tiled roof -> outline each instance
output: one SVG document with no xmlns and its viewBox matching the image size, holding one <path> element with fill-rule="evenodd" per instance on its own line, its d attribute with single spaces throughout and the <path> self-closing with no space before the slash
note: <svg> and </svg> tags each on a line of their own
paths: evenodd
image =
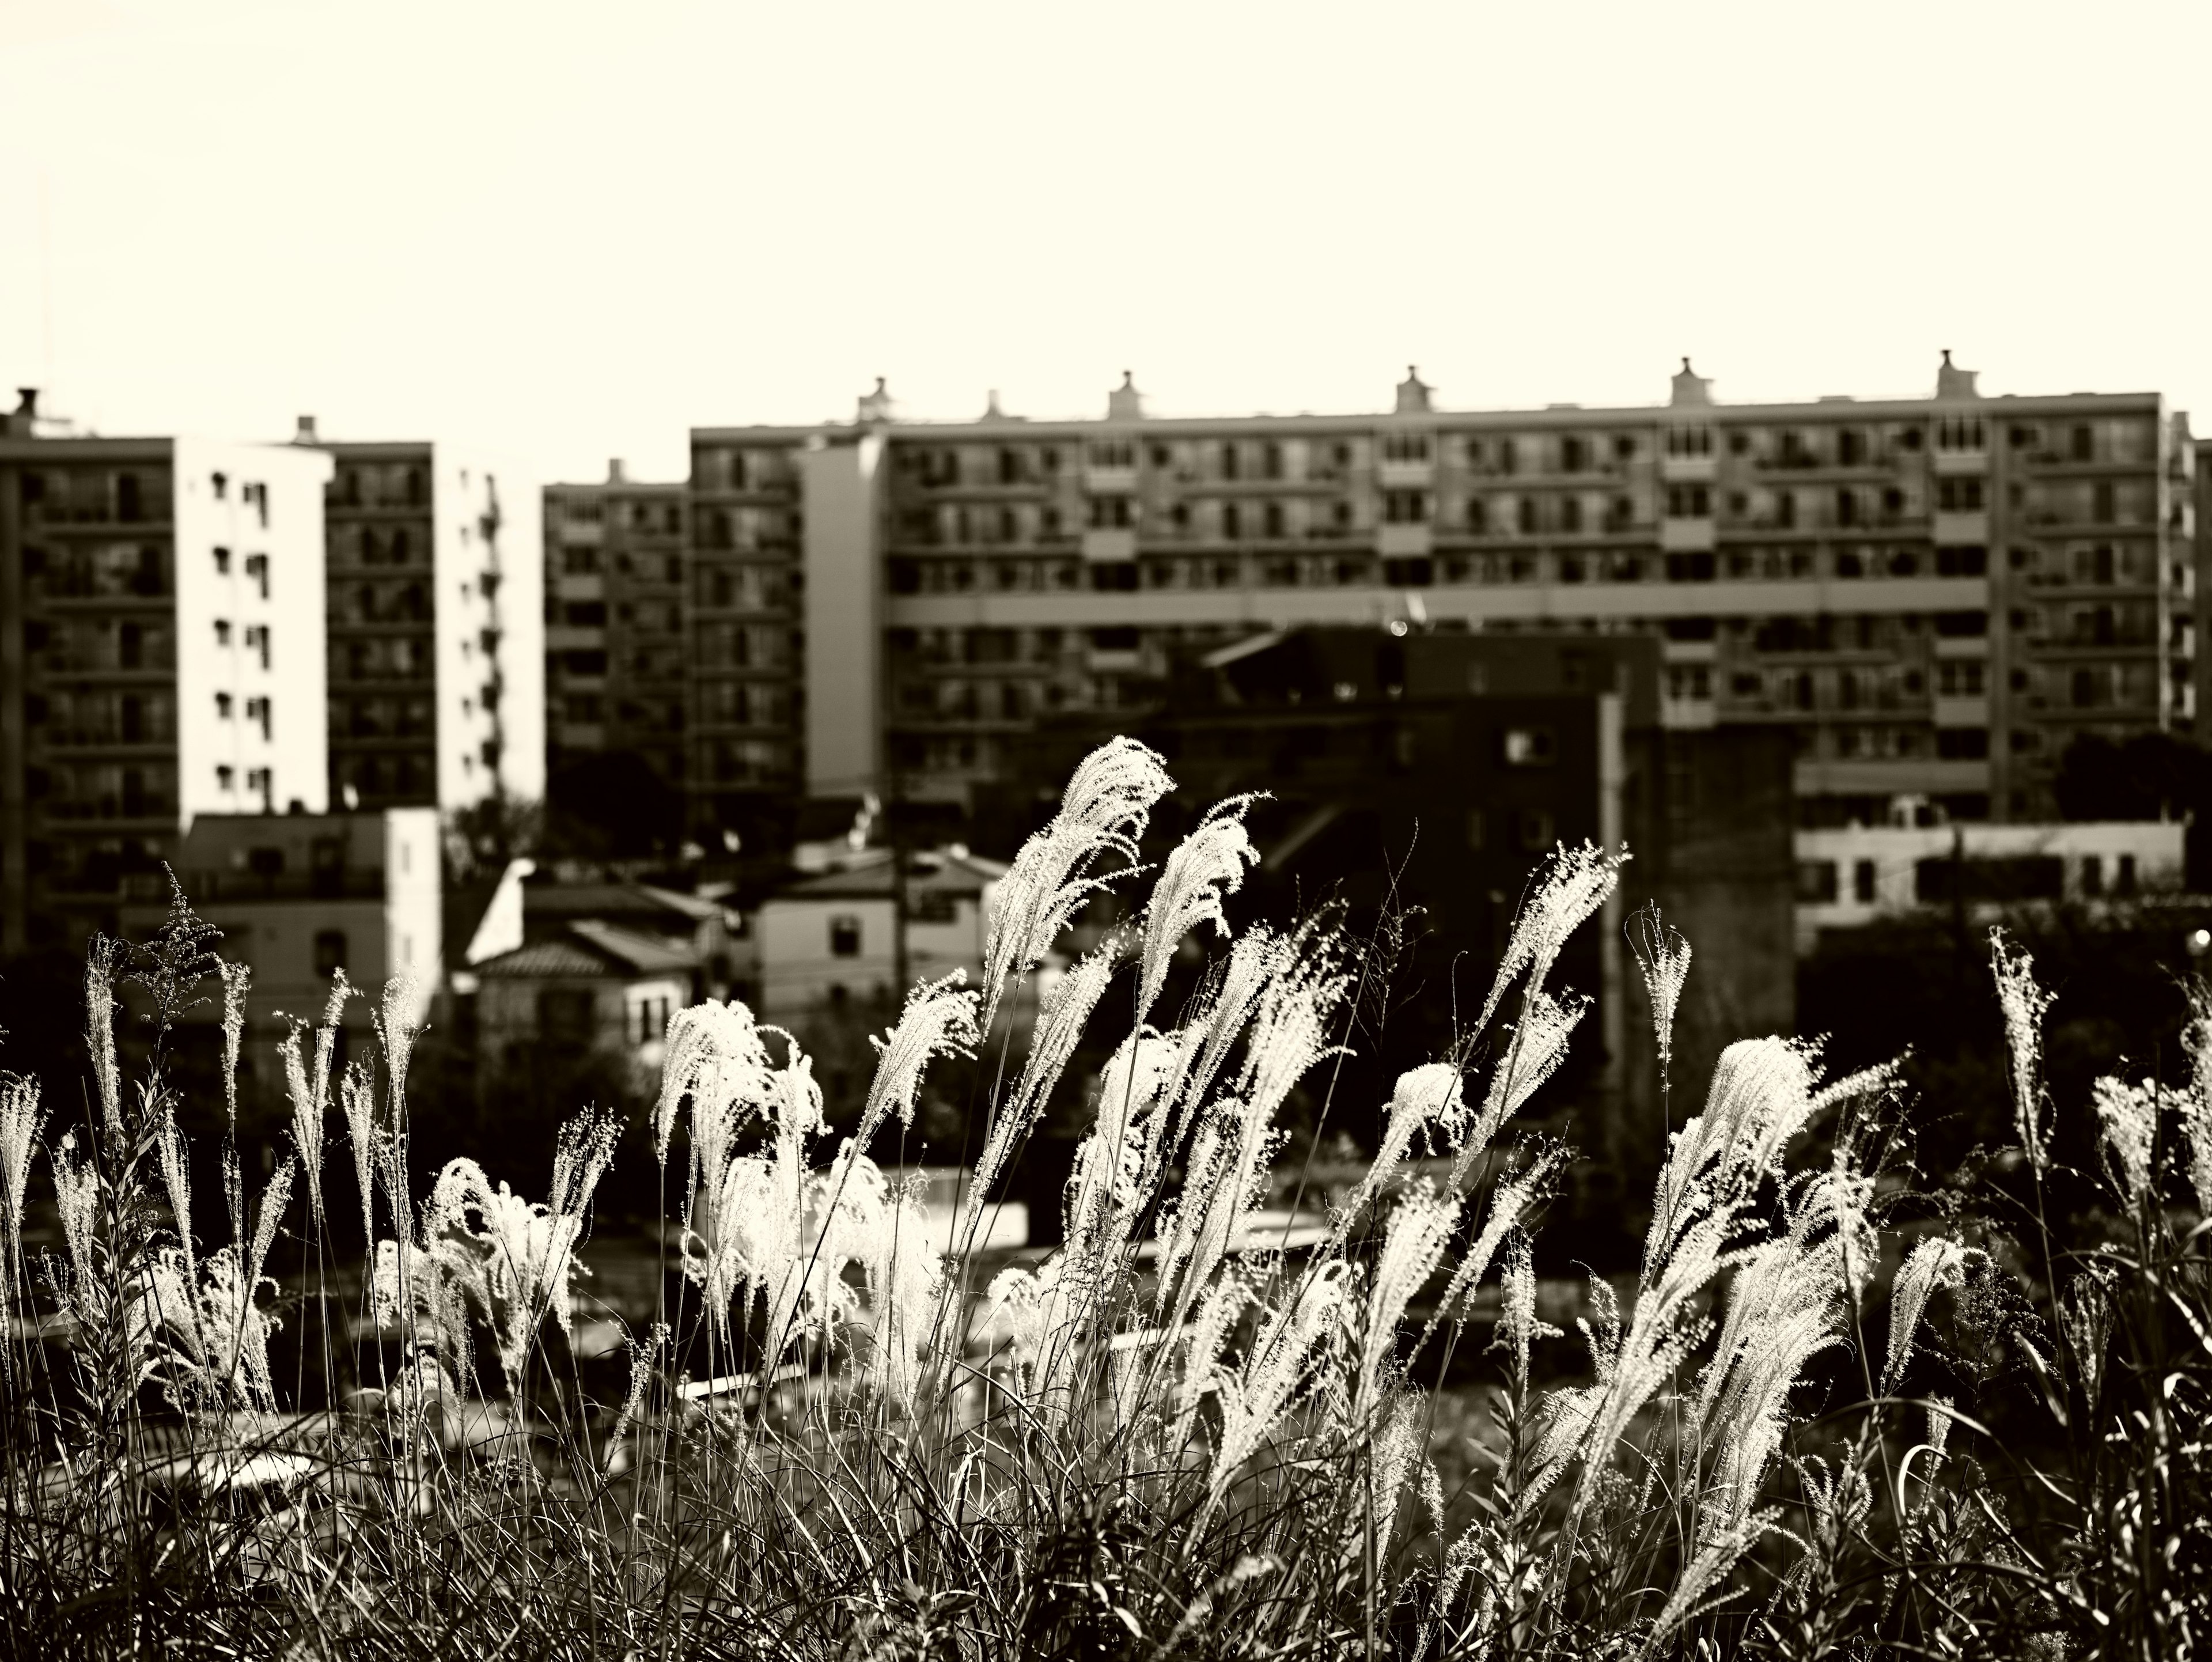
<svg viewBox="0 0 2212 1662">
<path fill-rule="evenodd" d="M 476 966 L 475 973 L 486 977 L 515 979 L 599 977 L 627 978 L 639 975 L 688 974 L 698 967 L 696 953 L 599 920 L 586 918 L 570 921 L 564 934 L 523 946 Z"/>
</svg>

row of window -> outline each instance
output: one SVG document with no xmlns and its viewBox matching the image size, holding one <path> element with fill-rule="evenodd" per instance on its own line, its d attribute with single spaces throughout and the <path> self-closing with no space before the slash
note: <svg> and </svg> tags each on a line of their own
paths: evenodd
<svg viewBox="0 0 2212 1662">
<path fill-rule="evenodd" d="M 1921 905 L 1948 903 L 1964 875 L 1963 898 L 1996 899 L 2057 899 L 2063 892 L 2065 856 L 2057 855 L 2014 856 L 1969 856 L 1962 861 L 1936 855 L 1915 862 L 1914 898 Z M 2088 898 L 2134 896 L 2139 886 L 2136 855 L 2121 852 L 2112 859 L 2109 882 L 2106 856 L 2096 853 L 2075 857 L 2079 893 Z M 1802 905 L 1838 904 L 1841 893 L 1839 862 L 1832 859 L 1799 861 L 1796 898 Z M 1875 861 L 1862 857 L 1851 862 L 1850 900 L 1869 906 L 1880 899 L 1879 870 Z"/>
</svg>

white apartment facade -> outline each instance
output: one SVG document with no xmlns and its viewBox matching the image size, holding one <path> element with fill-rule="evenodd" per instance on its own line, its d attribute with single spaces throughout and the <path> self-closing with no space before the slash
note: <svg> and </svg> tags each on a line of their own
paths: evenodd
<svg viewBox="0 0 2212 1662">
<path fill-rule="evenodd" d="M 322 490 L 331 472 L 327 457 L 289 447 L 188 438 L 100 438 L 58 434 L 29 415 L 30 395 L 0 440 L 0 950 L 79 942 L 91 928 L 114 929 L 123 899 L 160 881 L 159 868 L 200 814 L 321 813 L 327 804 Z"/>
</svg>

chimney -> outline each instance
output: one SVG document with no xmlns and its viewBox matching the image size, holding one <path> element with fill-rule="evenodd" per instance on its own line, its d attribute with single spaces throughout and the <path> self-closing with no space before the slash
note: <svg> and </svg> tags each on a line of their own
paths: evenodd
<svg viewBox="0 0 2212 1662">
<path fill-rule="evenodd" d="M 622 484 L 627 483 L 624 461 L 619 458 L 609 459 L 607 466 L 607 484 Z"/>
<path fill-rule="evenodd" d="M 320 443 L 317 429 L 317 417 L 311 414 L 301 414 L 296 417 L 297 427 L 292 443 L 301 446 L 315 446 Z"/>
<path fill-rule="evenodd" d="M 893 401 L 888 392 L 886 377 L 878 375 L 872 392 L 861 397 L 857 402 L 855 420 L 857 424 L 863 426 L 890 422 L 893 417 Z"/>
<path fill-rule="evenodd" d="M 1395 394 L 1395 414 L 1428 414 L 1431 409 L 1431 388 L 1420 380 L 1415 366 L 1408 364 L 1407 380 L 1398 385 Z"/>
<path fill-rule="evenodd" d="M 1142 396 L 1133 383 L 1133 371 L 1125 370 L 1121 387 L 1110 391 L 1107 419 L 1110 421 L 1135 421 L 1143 419 Z"/>
<path fill-rule="evenodd" d="M 1943 349 L 1939 368 L 1936 396 L 1938 400 L 1960 400 L 1978 399 L 1978 372 L 1960 368 L 1954 366 L 1950 350 Z"/>
<path fill-rule="evenodd" d="M 1674 406 L 1705 406 L 1712 404 L 1711 378 L 1698 376 L 1692 368 L 1691 359 L 1686 356 L 1681 360 L 1681 369 L 1672 378 L 1670 404 Z"/>
<path fill-rule="evenodd" d="M 40 390 L 35 387 L 18 387 L 19 405 L 15 413 L 19 417 L 27 419 L 35 419 L 38 415 L 38 402 Z"/>
</svg>

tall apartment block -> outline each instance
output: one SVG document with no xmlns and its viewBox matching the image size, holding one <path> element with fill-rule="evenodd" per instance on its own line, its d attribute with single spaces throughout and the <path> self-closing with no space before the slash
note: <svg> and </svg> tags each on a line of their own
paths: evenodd
<svg viewBox="0 0 2212 1662">
<path fill-rule="evenodd" d="M 2154 393 L 1988 397 L 1946 354 L 1930 398 L 1729 405 L 1685 362 L 1663 407 L 1449 412 L 1411 371 L 1383 415 L 1152 419 L 1127 377 L 1101 421 L 1031 422 L 992 411 L 971 424 L 896 423 L 879 384 L 848 426 L 696 429 L 692 435 L 692 801 L 710 823 L 725 793 L 799 785 L 820 796 L 898 785 L 908 795 L 965 796 L 999 776 L 1009 735 L 1054 710 L 1143 706 L 1159 697 L 1170 657 L 1299 624 L 1365 623 L 1445 630 L 1653 632 L 1663 640 L 1667 725 L 1773 724 L 1793 734 L 1801 817 L 1810 825 L 1881 819 L 1899 797 L 1963 819 L 2045 817 L 2057 759 L 2075 733 L 2191 728 L 2197 711 L 2195 459 L 2186 422 Z"/>
<path fill-rule="evenodd" d="M 544 492 L 545 669 L 549 775 L 588 755 L 624 751 L 641 758 L 672 788 L 680 791 L 688 775 L 687 740 L 690 674 L 685 635 L 690 538 L 685 486 L 631 481 L 615 460 L 604 484 L 550 485 Z"/>
<path fill-rule="evenodd" d="M 39 417 L 33 392 L 0 430 L 0 951 L 81 941 L 92 928 L 113 931 L 125 900 L 163 894 L 159 870 L 197 813 L 323 812 L 327 798 L 322 491 L 332 469 L 327 456 L 291 447 L 187 439 L 80 437 Z"/>
<path fill-rule="evenodd" d="M 329 790 L 333 808 L 466 807 L 498 794 L 535 800 L 544 789 L 544 698 L 538 490 L 524 475 L 444 444 L 429 442 L 330 443 L 319 438 L 313 417 L 302 417 L 295 445 L 326 453 L 335 466 L 324 505 L 328 546 Z"/>
</svg>

